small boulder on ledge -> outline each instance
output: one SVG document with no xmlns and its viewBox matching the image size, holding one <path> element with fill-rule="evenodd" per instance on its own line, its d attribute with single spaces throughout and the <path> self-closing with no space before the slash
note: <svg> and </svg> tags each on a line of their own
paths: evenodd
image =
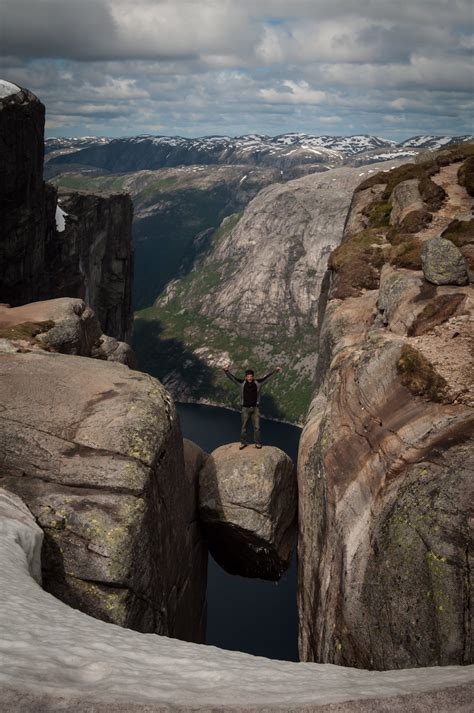
<svg viewBox="0 0 474 713">
<path fill-rule="evenodd" d="M 206 533 L 209 550 L 216 561 L 229 573 L 242 576 L 277 581 L 289 566 L 295 539 L 297 504 L 297 487 L 293 463 L 286 453 L 275 447 L 264 446 L 261 450 L 250 446 L 240 451 L 238 443 L 232 443 L 217 448 L 207 459 L 200 473 L 199 486 L 199 504 L 200 518 Z"/>
<path fill-rule="evenodd" d="M 430 282 L 437 285 L 457 285 L 461 286 L 469 283 L 469 276 L 466 262 L 459 248 L 451 241 L 441 237 L 437 237 L 429 240 L 424 244 L 421 255 L 422 267 L 425 279 Z"/>
</svg>

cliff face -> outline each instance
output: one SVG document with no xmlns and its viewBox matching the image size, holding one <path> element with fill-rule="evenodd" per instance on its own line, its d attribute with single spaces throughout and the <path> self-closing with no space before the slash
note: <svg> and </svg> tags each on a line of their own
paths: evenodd
<svg viewBox="0 0 474 713">
<path fill-rule="evenodd" d="M 123 195 L 102 197 L 96 196 L 82 197 L 67 193 L 58 203 L 56 188 L 43 182 L 44 107 L 32 93 L 19 89 L 0 98 L 0 147 L 2 192 L 0 199 L 2 214 L 2 231 L 0 243 L 0 300 L 13 306 L 63 296 L 85 298 L 98 316 L 103 330 L 119 340 L 129 339 L 131 330 L 131 286 L 133 266 L 131 242 L 132 205 L 129 196 Z"/>
<path fill-rule="evenodd" d="M 43 587 L 69 605 L 103 620 L 145 632 L 151 632 L 202 642 L 205 636 L 207 551 L 201 538 L 197 521 L 197 472 L 185 468 L 179 421 L 173 403 L 163 387 L 151 377 L 123 366 L 90 358 L 38 351 L 27 353 L 11 352 L 0 347 L 0 371 L 2 375 L 0 449 L 2 464 L 0 480 L 3 487 L 24 499 L 46 535 L 43 557 Z"/>
<path fill-rule="evenodd" d="M 264 410 L 270 415 L 293 421 L 301 419 L 309 403 L 314 370 L 319 292 L 330 252 L 341 240 L 346 212 L 355 187 L 360 180 L 360 169 L 342 168 L 265 188 L 253 199 L 244 212 L 228 218 L 212 236 L 207 255 L 199 260 L 185 277 L 172 283 L 153 308 L 142 313 L 136 327 L 136 348 L 143 366 L 163 380 L 172 393 L 182 400 L 198 400 L 203 397 L 220 402 L 236 404 L 233 391 L 219 368 L 230 360 L 237 370 L 248 365 L 264 374 L 275 364 L 280 364 L 286 372 L 275 379 L 269 387 Z M 182 345 L 181 367 L 176 357 L 178 344 Z"/>
<path fill-rule="evenodd" d="M 131 338 L 132 316 L 132 285 L 133 263 L 131 228 L 133 208 L 130 196 L 126 194 L 97 195 L 68 192 L 59 192 L 59 206 L 65 214 L 65 228 L 58 236 L 53 247 L 55 252 L 51 259 L 51 273 L 54 277 L 55 290 L 60 296 L 73 294 L 83 298 L 94 310 L 105 334 L 127 341 Z"/>
<path fill-rule="evenodd" d="M 76 171 L 56 175 L 51 179 L 60 189 L 88 191 L 92 193 L 114 191 L 126 192 L 131 195 L 134 207 L 133 229 L 135 249 L 134 305 L 139 308 L 151 305 L 170 280 L 175 278 L 192 263 L 195 256 L 206 247 L 205 231 L 213 232 L 225 216 L 243 209 L 262 187 L 281 179 L 280 172 L 275 169 L 265 168 L 254 169 L 247 166 L 215 166 L 183 166 L 152 171 L 146 170 L 129 173 L 99 175 L 87 170 L 82 174 Z M 45 173 L 51 172 L 51 165 L 46 162 Z"/>
<path fill-rule="evenodd" d="M 472 200 L 457 178 L 473 146 L 442 152 L 425 163 L 402 167 L 388 174 L 381 173 L 358 187 L 346 225 L 345 241 L 331 254 L 322 303 L 327 302 L 322 319 L 316 376 L 317 386 L 300 442 L 299 465 L 299 580 L 300 652 L 302 659 L 379 669 L 472 663 L 472 473 L 474 468 L 472 442 L 474 418 L 472 354 L 473 292 L 468 275 L 470 248 L 474 240 L 471 215 Z"/>
<path fill-rule="evenodd" d="M 2 228 L 0 242 L 0 301 L 15 304 L 30 302 L 36 299 L 37 290 L 44 291 L 44 272 L 46 265 L 46 247 L 52 237 L 56 204 L 56 193 L 54 189 L 45 185 L 42 177 L 44 120 L 45 110 L 43 105 L 29 90 L 11 87 L 13 94 L 4 93 L 0 99 L 0 181 L 2 188 L 0 195 L 0 204 L 2 216 Z"/>
</svg>

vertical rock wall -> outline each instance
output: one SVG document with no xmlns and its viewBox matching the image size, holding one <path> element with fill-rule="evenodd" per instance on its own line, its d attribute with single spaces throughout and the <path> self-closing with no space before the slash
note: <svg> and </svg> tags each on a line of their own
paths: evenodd
<svg viewBox="0 0 474 713">
<path fill-rule="evenodd" d="M 185 470 L 179 421 L 172 400 L 158 381 L 119 364 L 77 356 L 41 353 L 0 353 L 0 370 L 3 386 L 0 396 L 0 484 L 20 496 L 29 507 L 45 533 L 43 557 L 43 587 L 68 604 L 98 618 L 133 629 L 202 642 L 205 636 L 207 554 L 197 522 L 197 471 Z"/>
<path fill-rule="evenodd" d="M 385 669 L 472 663 L 473 564 L 474 376 L 472 366 L 474 299 L 472 286 L 448 279 L 441 285 L 432 284 L 427 277 L 423 246 L 458 220 L 466 227 L 461 248 L 469 243 L 470 198 L 455 180 L 459 165 L 433 165 L 404 167 L 388 176 L 378 175 L 356 195 L 346 226 L 346 239 L 331 256 L 323 293 L 316 388 L 300 443 L 298 474 L 299 496 L 299 580 L 300 654 L 302 659 L 376 669 Z M 393 223 L 390 213 L 401 192 L 394 189 L 407 178 L 426 188 L 428 171 L 445 195 L 435 205 L 424 199 L 423 210 L 431 217 L 407 235 L 405 226 Z"/>
<path fill-rule="evenodd" d="M 0 96 L 0 205 L 2 216 L 0 239 L 0 301 L 15 306 L 35 301 L 59 297 L 82 297 L 96 313 L 105 333 L 120 340 L 129 340 L 132 323 L 131 291 L 133 267 L 131 227 L 132 221 L 132 204 L 130 196 L 121 194 L 99 196 L 68 193 L 60 198 L 59 206 L 64 213 L 56 225 L 58 200 L 56 189 L 43 182 L 44 121 L 44 105 L 28 90 L 13 88 L 14 93 Z"/>
</svg>

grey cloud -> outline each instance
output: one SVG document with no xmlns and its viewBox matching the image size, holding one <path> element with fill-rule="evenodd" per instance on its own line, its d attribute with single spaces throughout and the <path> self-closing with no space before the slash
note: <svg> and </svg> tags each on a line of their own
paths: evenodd
<svg viewBox="0 0 474 713">
<path fill-rule="evenodd" d="M 468 133 L 471 129 L 469 94 L 472 84 L 468 53 L 471 44 L 467 34 L 472 17 L 471 4 L 462 0 L 413 0 L 412 4 L 381 0 L 234 0 L 3 0 L 1 38 L 6 78 L 36 92 L 47 106 L 48 124 L 57 133 L 95 133 L 117 135 L 150 132 L 186 134 L 303 131 L 327 133 L 370 132 L 384 135 L 427 132 Z"/>
</svg>

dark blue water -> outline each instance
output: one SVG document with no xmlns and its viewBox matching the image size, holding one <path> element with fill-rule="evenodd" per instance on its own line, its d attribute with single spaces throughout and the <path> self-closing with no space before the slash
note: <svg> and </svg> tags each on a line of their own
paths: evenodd
<svg viewBox="0 0 474 713">
<path fill-rule="evenodd" d="M 223 648 L 242 651 L 275 659 L 298 660 L 297 641 L 296 575 L 295 556 L 289 570 L 278 583 L 240 577 L 227 574 L 209 555 L 207 643 Z M 221 445 L 239 440 L 240 426 L 240 414 L 222 408 L 190 404 L 177 404 L 181 421 L 183 436 L 195 442 L 208 453 Z M 301 429 L 289 425 L 262 419 L 261 428 L 263 444 L 280 447 L 296 462 L 298 446 Z"/>
</svg>

